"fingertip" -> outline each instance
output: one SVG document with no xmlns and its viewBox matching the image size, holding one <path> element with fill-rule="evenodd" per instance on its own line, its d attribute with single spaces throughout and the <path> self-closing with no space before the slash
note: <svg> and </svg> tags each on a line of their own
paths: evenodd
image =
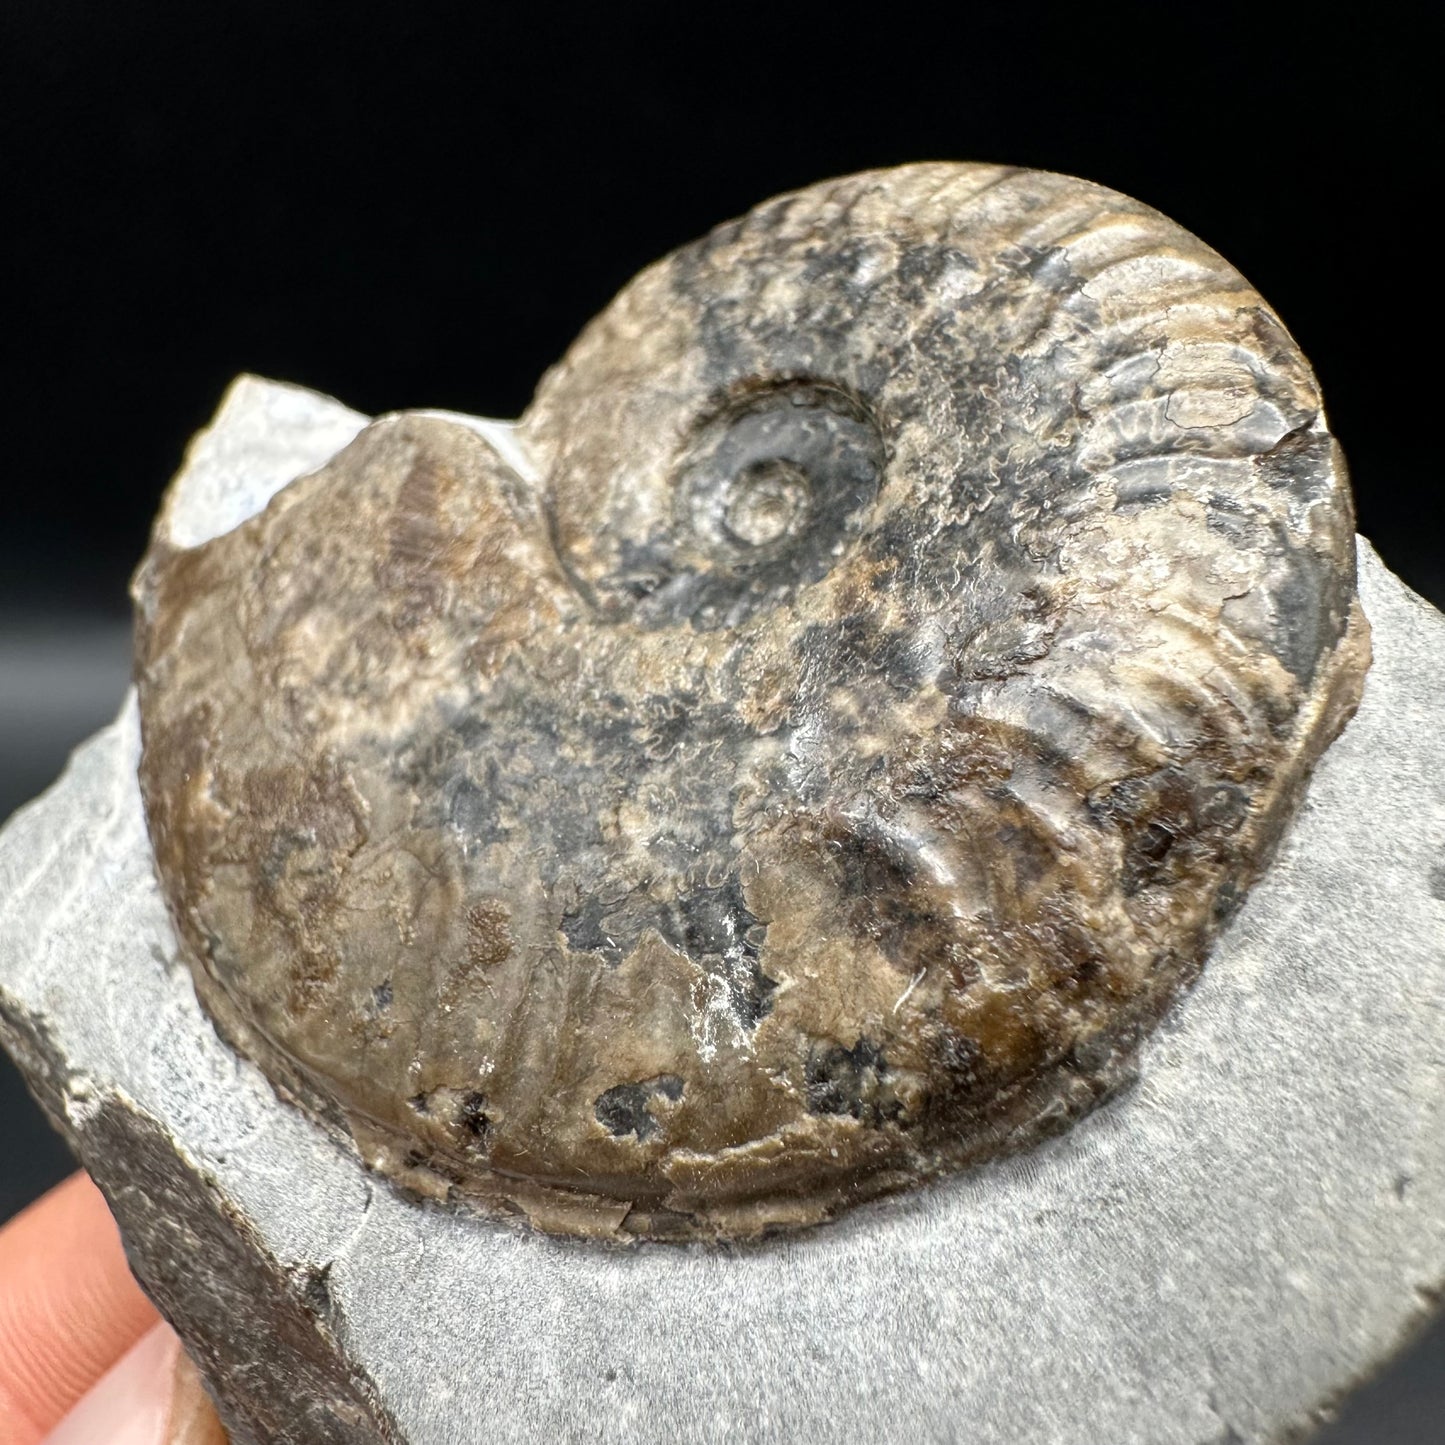
<svg viewBox="0 0 1445 1445">
<path fill-rule="evenodd" d="M 74 1406 L 45 1438 L 44 1445 L 150 1445 L 167 1445 L 168 1424 L 172 1411 L 175 1370 L 180 1351 L 178 1339 L 166 1325 L 157 1325 L 129 1349 Z"/>
<path fill-rule="evenodd" d="M 152 1328 L 91 1388 L 43 1441 L 43 1445 L 159 1445 L 226 1445 L 227 1437 L 194 1368 L 173 1331 L 163 1323 Z"/>
<path fill-rule="evenodd" d="M 34 1445 L 159 1318 L 131 1276 L 113 1219 L 100 1193 L 86 1176 L 79 1174 L 62 1183 L 0 1230 L 0 1445 Z"/>
</svg>

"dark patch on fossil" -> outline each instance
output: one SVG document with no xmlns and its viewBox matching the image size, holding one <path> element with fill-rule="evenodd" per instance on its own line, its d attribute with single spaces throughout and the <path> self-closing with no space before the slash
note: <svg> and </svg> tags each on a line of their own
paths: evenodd
<svg viewBox="0 0 1445 1445">
<path fill-rule="evenodd" d="M 1177 767 L 1126 778 L 1091 796 L 1086 800 L 1093 817 L 1119 831 L 1123 842 L 1121 881 L 1124 896 L 1131 897 L 1197 862 L 1199 856 L 1218 846 L 1243 826 L 1248 812 L 1248 794 L 1237 783 L 1193 775 Z M 1190 858 L 1181 861 L 1174 856 L 1175 844 L 1185 838 Z"/>
<path fill-rule="evenodd" d="M 1101 1028 L 1079 1035 L 1071 1044 L 1067 1059 L 1068 1066 L 1085 1076 L 1097 1076 L 1105 1072 L 1114 1059 L 1121 1053 L 1127 1053 L 1135 1040 L 1130 1036 L 1122 1036 L 1108 1028 Z"/>
<path fill-rule="evenodd" d="M 683 1096 L 684 1082 L 675 1075 L 664 1075 L 649 1080 L 616 1085 L 599 1096 L 595 1105 L 596 1119 L 615 1137 L 635 1136 L 639 1142 L 644 1142 L 660 1132 L 661 1126 L 650 1110 L 651 1101 L 658 1097 L 675 1102 Z"/>
<path fill-rule="evenodd" d="M 1445 902 L 1445 860 L 1433 867 L 1430 874 L 1428 883 L 1430 895 L 1437 900 Z"/>
<path fill-rule="evenodd" d="M 589 896 L 580 909 L 563 914 L 561 927 L 570 947 L 576 950 L 598 953 L 610 964 L 617 964 L 635 942 L 640 930 L 635 920 L 627 918 L 620 905 L 625 903 L 625 898 L 611 907 L 598 895 Z M 616 918 L 616 922 L 609 925 L 609 920 Z"/>
<path fill-rule="evenodd" d="M 912 626 L 891 631 L 871 609 L 844 615 L 828 623 L 816 623 L 802 629 L 793 646 L 811 685 L 818 690 L 875 677 L 897 693 L 909 696 L 936 679 L 942 667 L 942 639 L 933 631 Z"/>
<path fill-rule="evenodd" d="M 329 1261 L 323 1266 L 308 1265 L 301 1271 L 299 1293 L 312 1313 L 329 1323 L 334 1321 L 332 1296 L 329 1281 L 332 1265 Z"/>
<path fill-rule="evenodd" d="M 161 880 L 205 1005 L 293 1098 L 329 1123 L 363 1119 L 393 1158 L 459 1196 L 557 1228 L 681 1238 L 812 1222 L 848 1201 L 1021 1145 L 1061 1126 L 1126 1076 L 1135 1046 L 1196 975 L 1219 928 L 1267 861 L 1317 757 L 1357 700 L 1365 658 L 1346 479 L 1308 366 L 1254 292 L 1212 251 L 1141 204 L 1068 177 L 932 164 L 845 178 L 770 203 L 638 276 L 544 380 L 518 431 L 528 475 L 474 430 L 433 416 L 387 417 L 259 516 L 198 549 L 157 542 L 137 581 L 143 791 Z"/>
<path fill-rule="evenodd" d="M 671 945 L 723 985 L 731 1013 L 742 1028 L 754 1029 L 767 1014 L 778 982 L 763 973 L 759 959 L 766 937 L 766 925 L 749 911 L 736 873 L 729 875 L 716 887 L 698 883 L 668 902 L 658 903 L 639 890 L 609 901 L 597 895 L 589 896 L 580 907 L 563 915 L 561 929 L 571 948 L 596 954 L 611 966 L 617 964 L 634 949 L 645 929 L 652 928 Z"/>
<path fill-rule="evenodd" d="M 466 1150 L 485 1150 L 492 1128 L 486 1095 L 479 1089 L 458 1089 L 443 1087 L 411 1095 L 406 1101 L 408 1106 L 417 1116 L 435 1121 L 450 1135 L 451 1143 Z M 425 1163 L 426 1155 L 418 1151 L 416 1160 Z"/>
<path fill-rule="evenodd" d="M 746 957 L 726 957 L 722 959 L 721 979 L 726 989 L 730 1009 L 739 1026 L 746 1031 L 754 1030 L 773 1009 L 773 997 L 778 987 L 778 982 L 764 973 L 759 963 Z"/>
<path fill-rule="evenodd" d="M 1156 881 L 1178 836 L 1175 830 L 1164 822 L 1150 821 L 1133 833 L 1126 844 L 1122 874 L 1124 893 L 1132 897 L 1142 888 Z"/>
<path fill-rule="evenodd" d="M 1227 880 L 1220 885 L 1211 908 L 1211 916 L 1216 926 L 1222 928 L 1237 912 L 1244 899 L 1244 891 L 1231 880 Z"/>
<path fill-rule="evenodd" d="M 489 1132 L 490 1122 L 486 1112 L 486 1096 L 479 1091 L 474 1090 L 464 1093 L 458 1104 L 457 1121 L 462 1131 L 473 1140 L 483 1141 Z"/>
<path fill-rule="evenodd" d="M 1277 564 L 1266 588 L 1274 620 L 1265 640 L 1287 669 L 1308 686 L 1315 669 L 1333 639 L 1333 624 L 1346 609 L 1349 589 L 1337 588 L 1324 561 L 1307 548 L 1297 549 L 1281 544 L 1277 556 Z"/>
<path fill-rule="evenodd" d="M 503 841 L 509 831 L 500 824 L 494 766 L 487 786 L 480 785 L 465 773 L 460 773 L 445 794 L 448 821 L 473 845 L 482 846 Z"/>
<path fill-rule="evenodd" d="M 886 1059 L 876 1044 L 861 1037 L 851 1049 L 837 1043 L 819 1042 L 810 1047 L 804 1070 L 807 1107 L 816 1114 L 846 1114 L 874 1128 L 897 1119 L 903 1114 L 903 1105 L 893 1091 L 891 1073 Z"/>
<path fill-rule="evenodd" d="M 895 964 L 908 968 L 947 957 L 953 936 L 946 913 L 939 911 L 937 894 L 922 879 L 916 850 L 923 846 L 921 840 L 883 830 L 876 822 L 862 820 L 829 828 L 824 835 L 826 854 L 837 890 L 839 913 L 859 936 L 875 945 Z"/>
<path fill-rule="evenodd" d="M 742 1027 L 752 1030 L 769 1013 L 777 982 L 763 974 L 759 961 L 768 928 L 748 909 L 738 875 L 734 872 L 717 887 L 698 886 L 681 895 L 660 916 L 660 931 L 671 944 L 703 967 L 718 974 L 725 986 L 731 1010 Z"/>
<path fill-rule="evenodd" d="M 934 244 L 922 243 L 911 246 L 901 257 L 898 264 L 898 279 L 900 294 L 907 303 L 920 308 L 928 308 L 931 298 L 942 286 L 961 281 L 968 287 L 985 279 L 977 261 L 955 244 Z"/>
<path fill-rule="evenodd" d="M 1316 418 L 1312 415 L 1308 420 L 1294 427 L 1254 461 L 1256 472 L 1272 487 L 1289 491 L 1306 504 L 1320 499 L 1320 482 L 1327 473 L 1336 444 L 1330 434 L 1319 431 L 1313 424 Z"/>
<path fill-rule="evenodd" d="M 666 914 L 663 926 L 664 936 L 694 960 L 701 962 L 713 957 L 757 960 L 765 935 L 765 925 L 748 910 L 739 877 L 733 872 L 717 887 L 697 887 L 680 896 Z"/>
</svg>

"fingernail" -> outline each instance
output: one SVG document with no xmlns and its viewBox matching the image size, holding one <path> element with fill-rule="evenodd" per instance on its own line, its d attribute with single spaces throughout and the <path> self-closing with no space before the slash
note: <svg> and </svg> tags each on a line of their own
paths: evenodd
<svg viewBox="0 0 1445 1445">
<path fill-rule="evenodd" d="M 74 1407 L 47 1438 L 45 1445 L 165 1445 L 172 1403 L 174 1372 L 180 1348 L 178 1339 L 167 1325 L 156 1325 L 121 1358 Z"/>
<path fill-rule="evenodd" d="M 226 1438 L 195 1371 L 173 1331 L 163 1323 L 150 1330 L 80 1401 L 47 1438 L 43 1445 L 224 1445 Z"/>
</svg>

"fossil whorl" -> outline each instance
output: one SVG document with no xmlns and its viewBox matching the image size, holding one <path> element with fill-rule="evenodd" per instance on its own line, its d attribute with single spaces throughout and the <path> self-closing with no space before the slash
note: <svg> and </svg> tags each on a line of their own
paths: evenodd
<svg viewBox="0 0 1445 1445">
<path fill-rule="evenodd" d="M 1127 1079 L 1139 1040 L 1198 970 L 1212 938 L 1266 862 L 1313 763 L 1357 700 L 1368 649 L 1356 601 L 1348 484 L 1307 363 L 1263 301 L 1212 250 L 1150 209 L 1095 185 L 1039 172 L 940 163 L 853 176 L 772 201 L 640 274 L 544 380 L 507 456 L 462 423 L 418 414 L 387 417 L 250 521 L 198 548 L 177 547 L 160 528 L 137 581 L 143 787 L 160 876 L 203 1000 L 226 1034 L 318 1118 L 352 1135 L 372 1164 L 413 1187 L 457 1194 L 564 1231 L 692 1236 L 812 1221 L 852 1201 L 1033 1141 Z"/>
</svg>

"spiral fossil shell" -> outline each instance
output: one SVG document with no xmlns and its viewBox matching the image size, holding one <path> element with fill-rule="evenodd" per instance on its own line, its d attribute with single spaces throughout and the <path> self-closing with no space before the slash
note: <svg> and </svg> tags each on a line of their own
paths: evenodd
<svg viewBox="0 0 1445 1445">
<path fill-rule="evenodd" d="M 1148 207 L 1082 180 L 994 167 L 935 163 L 851 176 L 773 200 L 641 273 L 544 379 L 507 456 L 462 423 L 414 413 L 388 416 L 233 532 L 191 549 L 157 536 L 136 580 L 144 793 L 161 881 L 204 1002 L 224 1032 L 285 1091 L 401 1183 L 576 1233 L 665 1237 L 739 1235 L 821 1219 L 846 1204 L 1026 1144 L 1065 1124 L 1129 1077 L 1139 1041 L 1199 970 L 1211 940 L 1269 858 L 1313 763 L 1357 701 L 1368 645 L 1356 601 L 1348 482 L 1309 367 L 1271 310 L 1217 254 Z"/>
</svg>

